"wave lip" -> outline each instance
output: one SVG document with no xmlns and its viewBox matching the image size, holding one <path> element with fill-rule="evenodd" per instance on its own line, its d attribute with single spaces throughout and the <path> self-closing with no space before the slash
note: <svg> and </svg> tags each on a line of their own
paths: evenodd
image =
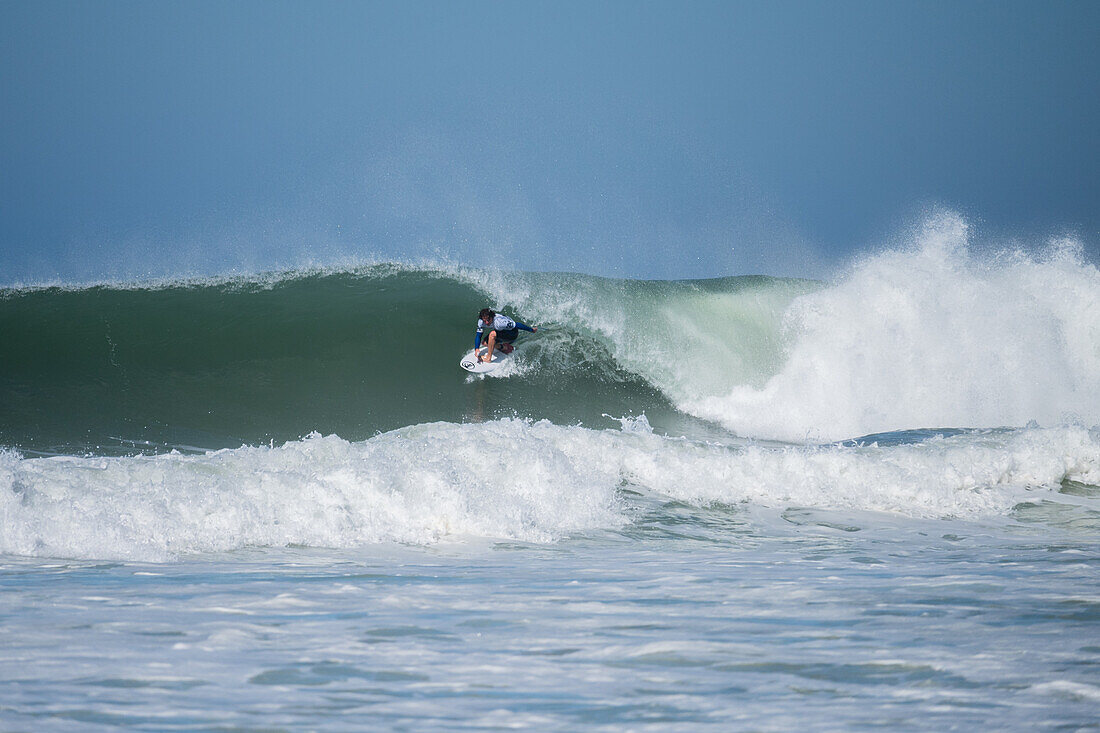
<svg viewBox="0 0 1100 733">
<path fill-rule="evenodd" d="M 356 443 L 315 435 L 277 447 L 245 447 L 195 455 L 27 458 L 0 453 L 0 553 L 57 557 L 165 560 L 182 554 L 227 551 L 249 546 L 351 547 L 380 542 L 429 544 L 445 538 L 479 537 L 548 543 L 578 532 L 621 528 L 635 511 L 621 490 L 625 485 L 659 501 L 671 499 L 702 506 L 750 504 L 781 509 L 792 506 L 889 512 L 908 517 L 968 519 L 1007 515 L 1021 501 L 1055 497 L 1063 480 L 1100 486 L 1100 434 L 1076 427 L 964 434 L 902 446 L 846 445 L 769 447 L 704 443 L 655 435 L 636 419 L 627 432 L 509 419 L 479 424 L 433 423 L 409 427 Z"/>
</svg>

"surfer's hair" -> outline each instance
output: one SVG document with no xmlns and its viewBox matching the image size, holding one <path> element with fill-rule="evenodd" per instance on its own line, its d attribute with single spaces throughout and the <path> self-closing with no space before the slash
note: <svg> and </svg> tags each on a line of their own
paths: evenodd
<svg viewBox="0 0 1100 733">
<path fill-rule="evenodd" d="M 492 309 L 488 308 L 483 308 L 479 313 L 479 319 L 487 323 L 491 321 L 495 317 L 495 313 Z"/>
</svg>

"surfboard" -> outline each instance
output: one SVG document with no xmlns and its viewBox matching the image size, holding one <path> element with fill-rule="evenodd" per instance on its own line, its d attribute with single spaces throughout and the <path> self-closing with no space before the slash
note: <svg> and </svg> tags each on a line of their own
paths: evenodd
<svg viewBox="0 0 1100 733">
<path fill-rule="evenodd" d="M 477 374 L 483 374 L 491 372 L 497 369 L 504 362 L 510 358 L 510 355 L 502 353 L 498 350 L 495 351 L 491 361 L 487 362 L 478 361 L 475 351 L 471 350 L 465 354 L 460 362 L 460 366 L 467 371 Z M 484 347 L 478 351 L 484 354 Z"/>
</svg>

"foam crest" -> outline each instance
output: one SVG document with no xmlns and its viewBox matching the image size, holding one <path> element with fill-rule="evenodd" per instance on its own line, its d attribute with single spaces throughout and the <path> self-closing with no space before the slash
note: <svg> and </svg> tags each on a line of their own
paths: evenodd
<svg viewBox="0 0 1100 733">
<path fill-rule="evenodd" d="M 1100 272 L 1081 262 L 1078 252 L 1064 247 L 1040 261 L 1015 252 L 981 260 L 968 252 L 966 224 L 956 217 L 946 216 L 928 223 L 914 249 L 884 253 L 857 265 L 846 278 L 831 288 L 798 298 L 787 313 L 786 326 L 795 336 L 783 369 L 761 388 L 745 384 L 713 397 L 689 401 L 687 407 L 698 415 L 714 419 L 741 433 L 789 439 L 829 439 L 914 427 L 1022 425 L 1033 419 L 1051 425 L 1073 416 L 1094 425 L 1100 417 Z"/>
<path fill-rule="evenodd" d="M 470 428 L 452 423 L 415 426 L 358 443 L 316 435 L 275 448 L 245 447 L 194 456 L 175 454 L 121 458 L 80 458 L 18 459 L 6 453 L 0 476 L 0 552 L 34 555 L 160 559 L 179 553 L 224 551 L 251 545 L 278 546 L 293 544 L 340 547 L 387 541 L 426 544 L 454 534 L 546 542 L 571 531 L 620 523 L 614 490 L 617 478 L 609 471 L 581 476 L 577 471 L 593 469 L 521 424 L 508 422 Z"/>
<path fill-rule="evenodd" d="M 402 429 L 358 443 L 316 435 L 275 448 L 247 447 L 193 456 L 175 454 L 121 458 L 22 458 L 12 453 L 0 454 L 0 553 L 64 557 L 160 560 L 187 553 L 227 551 L 243 547 L 297 545 L 347 547 L 380 542 L 427 544 L 448 537 L 484 537 L 546 542 L 580 531 L 617 528 L 627 522 L 633 510 L 619 490 L 625 484 L 645 494 L 703 505 L 744 503 L 781 508 L 792 506 L 886 511 L 914 517 L 977 517 L 1003 515 L 1038 491 L 1050 499 L 1063 480 L 1100 485 L 1100 435 L 1075 427 L 967 434 L 898 446 L 767 447 L 758 445 L 720 445 L 658 436 L 624 420 L 624 430 L 595 430 L 511 419 L 480 424 L 431 423 Z"/>
<path fill-rule="evenodd" d="M 742 433 L 790 439 L 837 438 L 914 427 L 1022 425 L 1032 420 L 1054 425 L 1072 416 L 1095 425 L 1100 415 L 1100 272 L 1081 261 L 1078 252 L 1062 247 L 1041 261 L 1015 252 L 981 260 L 968 252 L 966 224 L 956 217 L 946 215 L 928 223 L 913 250 L 884 253 L 861 263 L 836 286 L 796 299 L 787 314 L 787 327 L 796 335 L 783 369 L 760 389 L 746 384 L 714 397 L 690 401 L 689 409 Z"/>
<path fill-rule="evenodd" d="M 897 446 L 866 445 L 769 448 L 749 445 L 732 456 L 713 449 L 697 448 L 698 453 L 677 452 L 663 462 L 665 470 L 651 479 L 651 487 L 673 497 L 693 503 L 748 503 L 781 508 L 790 506 L 891 512 L 911 517 L 971 519 L 1008 514 L 1019 502 L 1035 500 L 1034 490 L 1049 498 L 1066 479 L 1094 485 L 1100 478 L 1100 437 L 1082 428 L 1066 428 L 968 434 Z"/>
</svg>

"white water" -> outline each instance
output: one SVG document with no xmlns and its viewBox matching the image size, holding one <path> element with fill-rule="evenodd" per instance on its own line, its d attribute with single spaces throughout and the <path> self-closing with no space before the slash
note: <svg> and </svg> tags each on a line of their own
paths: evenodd
<svg viewBox="0 0 1100 733">
<path fill-rule="evenodd" d="M 685 507 L 674 502 L 650 505 L 623 534 L 601 533 L 554 544 L 463 542 L 421 547 L 374 545 L 345 550 L 250 548 L 223 555 L 192 556 L 163 565 L 0 557 L 1 729 L 45 731 L 134 729 L 473 730 L 517 728 L 559 731 L 883 730 L 892 731 L 1088 729 L 1097 718 L 1097 621 L 1095 522 L 1087 533 L 1048 527 L 1034 533 L 1000 522 L 913 519 L 853 512 Z"/>
<path fill-rule="evenodd" d="M 782 370 L 761 389 L 741 384 L 726 393 L 690 401 L 691 412 L 717 420 L 740 433 L 798 439 L 807 435 L 834 438 L 915 427 L 1023 425 L 1033 420 L 1050 426 L 1071 418 L 1100 424 L 1100 273 L 1070 247 L 1053 250 L 1045 261 L 1015 253 L 984 260 L 968 252 L 965 224 L 955 218 L 930 222 L 912 251 L 886 253 L 863 262 L 834 287 L 796 299 L 786 316 L 787 327 L 797 334 Z"/>
<path fill-rule="evenodd" d="M 57 557 L 161 560 L 188 553 L 225 551 L 251 546 L 353 547 L 382 542 L 429 544 L 444 538 L 477 537 L 545 542 L 586 531 L 619 529 L 631 523 L 640 505 L 621 492 L 622 487 L 659 500 L 672 499 L 700 506 L 744 504 L 782 510 L 791 507 L 889 512 L 908 517 L 973 518 L 1008 515 L 1020 501 L 1086 501 L 1056 493 L 1064 480 L 1100 484 L 1100 434 L 1076 427 L 967 434 L 904 445 L 819 446 L 719 445 L 653 435 L 641 420 L 626 420 L 622 431 L 504 420 L 482 424 L 435 423 L 409 427 L 354 444 L 334 436 L 314 436 L 279 447 L 245 447 L 202 455 L 24 458 L 9 453 L 0 458 L 0 553 Z"/>
</svg>

